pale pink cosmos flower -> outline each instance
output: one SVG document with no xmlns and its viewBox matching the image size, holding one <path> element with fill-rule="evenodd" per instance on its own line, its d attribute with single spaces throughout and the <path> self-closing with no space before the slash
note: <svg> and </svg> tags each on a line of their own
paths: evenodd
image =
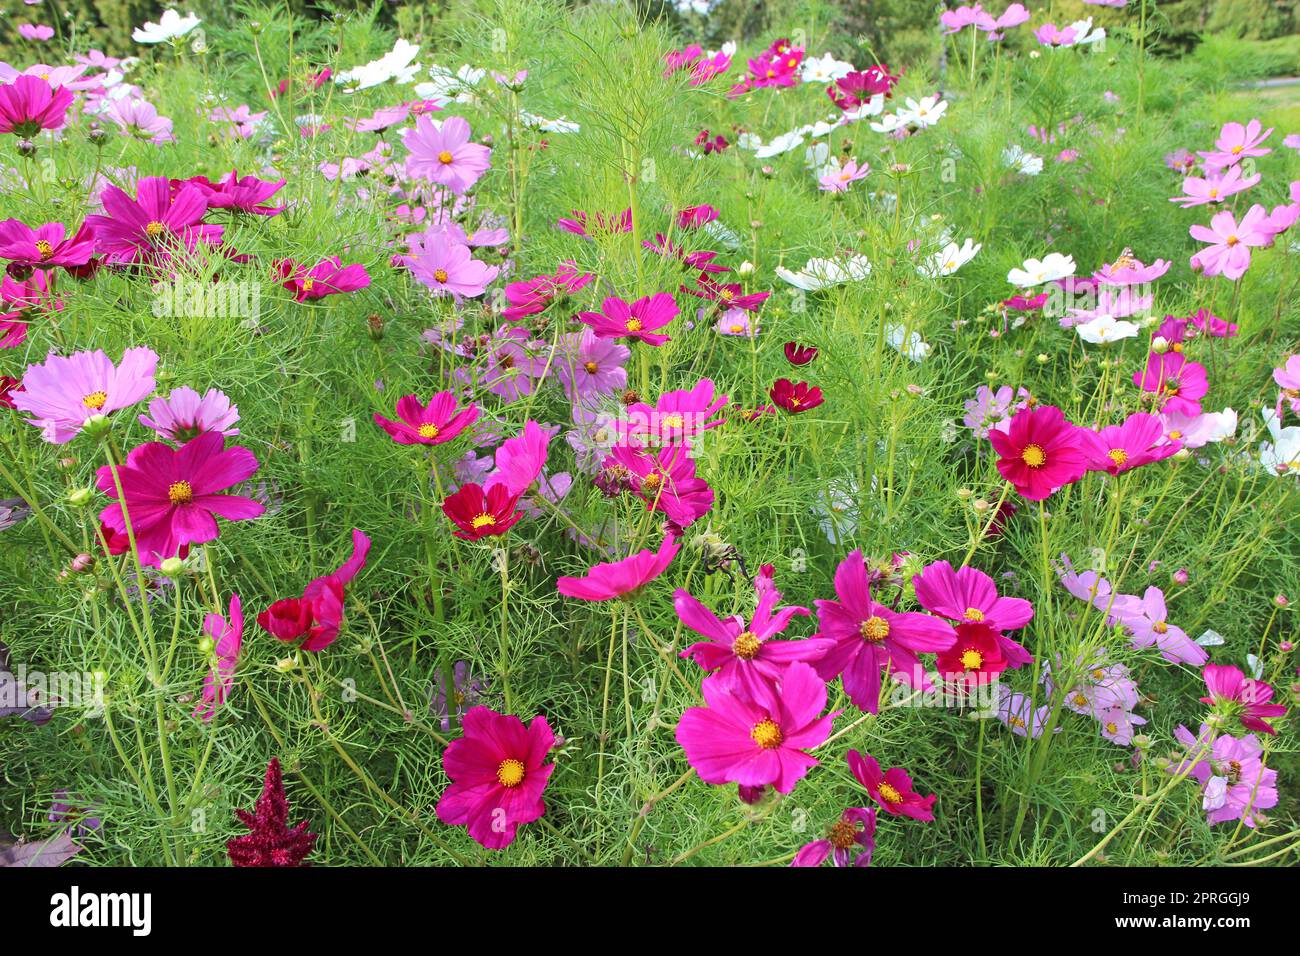
<svg viewBox="0 0 1300 956">
<path fill-rule="evenodd" d="M 233 685 L 235 671 L 242 646 L 243 618 L 241 602 L 238 594 L 232 593 L 229 606 L 229 618 L 224 617 L 219 613 L 210 613 L 205 616 L 203 630 L 214 643 L 211 652 L 209 673 L 205 676 L 202 692 L 202 700 L 195 708 L 192 715 L 206 722 L 211 720 L 217 708 L 225 703 Z"/>
<path fill-rule="evenodd" d="M 1226 407 L 1222 412 L 1203 412 L 1199 414 L 1189 415 L 1177 412 L 1165 412 L 1160 415 L 1166 439 L 1179 442 L 1184 448 L 1193 449 L 1202 447 L 1206 444 L 1219 442 L 1235 434 L 1238 419 L 1235 411 Z"/>
<path fill-rule="evenodd" d="M 598 337 L 592 329 L 585 328 L 580 332 L 570 333 L 561 341 L 561 353 L 557 360 L 555 371 L 567 398 L 572 402 L 620 392 L 627 386 L 627 372 L 625 367 L 631 353 L 629 348 L 617 341 Z"/>
<path fill-rule="evenodd" d="M 403 131 L 402 141 L 410 153 L 406 160 L 406 170 L 409 175 L 443 185 L 456 194 L 463 193 L 478 181 L 491 167 L 490 157 L 491 151 L 488 147 L 470 142 L 471 130 L 469 123 L 461 117 L 451 116 L 440 124 L 426 114 L 419 117 L 414 127 Z"/>
<path fill-rule="evenodd" d="M 1293 355 L 1288 357 L 1282 366 L 1273 370 L 1273 377 L 1280 390 L 1278 395 L 1277 410 L 1278 417 L 1281 417 L 1284 404 L 1288 404 L 1295 414 L 1300 415 L 1300 355 Z"/>
<path fill-rule="evenodd" d="M 179 386 L 171 391 L 167 398 L 157 397 L 149 404 L 148 415 L 139 415 L 140 423 L 152 429 L 165 439 L 178 443 L 184 443 L 205 432 L 216 431 L 227 437 L 238 435 L 240 429 L 233 427 L 239 420 L 238 409 L 222 391 L 211 387 L 203 396 L 189 386 Z"/>
<path fill-rule="evenodd" d="M 1169 623 L 1164 594 L 1160 588 L 1153 586 L 1147 588 L 1137 607 L 1126 605 L 1115 609 L 1120 620 L 1131 632 L 1131 643 L 1134 648 L 1157 647 L 1163 657 L 1172 662 L 1200 666 L 1208 660 L 1208 655 L 1204 649 L 1193 641 L 1181 628 Z"/>
<path fill-rule="evenodd" d="M 450 295 L 455 301 L 481 296 L 500 273 L 500 268 L 474 259 L 468 246 L 448 239 L 441 227 L 435 227 L 410 239 L 410 255 L 398 257 L 416 279 L 431 290 L 436 297 Z"/>
<path fill-rule="evenodd" d="M 1096 718 L 1101 726 L 1101 733 L 1103 738 L 1119 746 L 1130 746 L 1135 733 L 1135 727 L 1147 723 L 1146 719 L 1121 708 L 1108 708 L 1097 712 Z"/>
<path fill-rule="evenodd" d="M 1255 203 L 1239 223 L 1230 210 L 1223 210 L 1213 217 L 1209 227 L 1194 223 L 1189 230 L 1192 237 L 1209 245 L 1191 258 L 1191 266 L 1194 271 L 1203 271 L 1206 276 L 1223 276 L 1231 280 L 1240 279 L 1251 265 L 1251 247 L 1264 247 L 1272 244 L 1275 232 L 1270 226 L 1268 213 L 1264 206 Z"/>
<path fill-rule="evenodd" d="M 1263 156 L 1273 151 L 1260 145 L 1273 133 L 1273 127 L 1261 132 L 1262 124 L 1258 119 L 1251 119 L 1246 125 L 1236 122 L 1228 122 L 1222 128 L 1213 151 L 1200 151 L 1199 153 L 1208 168 L 1223 169 L 1238 163 L 1244 158 Z"/>
<path fill-rule="evenodd" d="M 160 115 L 156 107 L 143 99 L 130 98 L 114 101 L 107 111 L 108 118 L 121 128 L 123 134 L 156 144 L 176 141 L 173 132 L 173 123 L 171 119 Z"/>
<path fill-rule="evenodd" d="M 1170 202 L 1179 203 L 1185 208 L 1212 203 L 1218 203 L 1257 184 L 1261 179 L 1261 174 L 1257 173 L 1248 177 L 1243 177 L 1242 166 L 1234 165 L 1218 176 L 1211 176 L 1204 178 L 1187 176 L 1183 179 L 1182 184 L 1184 195 L 1170 198 Z"/>
<path fill-rule="evenodd" d="M 24 390 L 11 393 L 10 397 L 16 409 L 30 413 L 29 423 L 41 429 L 44 440 L 53 444 L 64 444 L 77 435 L 88 420 L 135 404 L 153 392 L 158 355 L 150 349 L 139 347 L 126 349 L 120 362 L 116 367 L 103 351 L 81 352 L 65 357 L 51 352 L 43 364 L 29 366 L 23 380 Z"/>
<path fill-rule="evenodd" d="M 850 184 L 866 177 L 870 171 L 869 165 L 864 162 L 860 164 L 854 159 L 850 159 L 842 163 L 832 163 L 823 170 L 819 178 L 819 189 L 835 193 L 846 193 Z"/>
</svg>

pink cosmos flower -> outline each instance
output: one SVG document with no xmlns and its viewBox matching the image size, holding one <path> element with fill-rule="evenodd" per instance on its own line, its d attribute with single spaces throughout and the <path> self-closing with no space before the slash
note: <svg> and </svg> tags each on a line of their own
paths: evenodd
<svg viewBox="0 0 1300 956">
<path fill-rule="evenodd" d="M 689 448 L 694 436 L 723 424 L 726 418 L 712 417 L 726 406 L 728 395 L 717 395 L 714 380 L 702 377 L 691 389 L 672 390 L 661 394 L 653 407 L 641 402 L 635 403 L 628 407 L 625 418 L 618 423 L 622 433 L 637 444 L 643 441 L 659 445 L 682 444 Z"/>
<path fill-rule="evenodd" d="M 818 637 L 832 639 L 836 645 L 814 664 L 822 678 L 828 681 L 840 675 L 845 692 L 856 706 L 871 713 L 878 713 L 882 682 L 882 669 L 888 666 L 893 674 L 911 686 L 928 686 L 916 653 L 942 651 L 952 645 L 954 637 L 953 627 L 943 620 L 921 613 L 896 611 L 872 600 L 865 562 L 861 550 L 855 550 L 842 561 L 835 572 L 834 584 L 838 600 L 817 600 L 818 620 Z"/>
<path fill-rule="evenodd" d="M 1100 285 L 1124 287 L 1150 283 L 1167 273 L 1171 265 L 1170 261 L 1158 259 L 1148 265 L 1134 258 L 1129 250 L 1125 249 L 1119 258 L 1112 263 L 1108 263 L 1095 273 L 1093 277 Z"/>
<path fill-rule="evenodd" d="M 542 796 L 555 765 L 544 763 L 556 740 L 546 719 L 537 715 L 526 728 L 518 716 L 500 714 L 484 706 L 476 706 L 465 713 L 462 737 L 452 742 L 443 753 L 443 768 L 451 782 L 437 804 L 436 812 L 443 824 L 466 827 L 470 837 L 487 849 L 500 850 L 512 844 L 520 825 L 538 820 L 546 811 Z"/>
<path fill-rule="evenodd" d="M 8 259 L 17 264 L 37 268 L 68 267 L 84 266 L 91 258 L 94 246 L 94 233 L 83 223 L 74 236 L 68 236 L 65 226 L 58 222 L 44 224 L 33 229 L 15 218 L 0 222 L 0 258 Z"/>
<path fill-rule="evenodd" d="M 41 428 L 44 440 L 53 444 L 63 444 L 71 440 L 92 417 L 106 415 L 139 402 L 154 391 L 158 355 L 148 348 L 138 347 L 125 350 L 120 364 L 115 366 L 102 350 L 78 353 L 65 357 L 50 353 L 43 364 L 29 366 L 23 379 L 24 390 L 12 394 L 14 408 L 31 413 L 28 423 Z"/>
<path fill-rule="evenodd" d="M 411 240 L 411 255 L 400 257 L 416 279 L 431 290 L 435 296 L 451 295 L 457 301 L 464 297 L 474 298 L 482 295 L 489 284 L 497 278 L 501 268 L 473 259 L 469 246 L 444 240 L 436 228 Z"/>
<path fill-rule="evenodd" d="M 619 469 L 633 492 L 645 502 L 648 510 L 661 511 L 679 529 L 684 529 L 711 509 L 715 498 L 714 492 L 705 481 L 696 475 L 695 463 L 684 445 L 670 445 L 651 451 L 618 444 L 604 463 L 607 469 Z"/>
<path fill-rule="evenodd" d="M 1051 707 L 1045 703 L 1034 709 L 1032 698 L 1027 695 L 1012 691 L 1005 684 L 999 683 L 998 687 L 999 699 L 997 718 L 1017 736 L 1037 738 L 1041 736 L 1051 712 Z"/>
<path fill-rule="evenodd" d="M 826 91 L 829 98 L 842 112 L 852 112 L 866 104 L 876 95 L 888 97 L 892 88 L 898 81 L 901 75 L 891 75 L 887 64 L 878 66 L 872 66 L 862 71 L 852 72 L 837 80 Z"/>
<path fill-rule="evenodd" d="M 214 643 L 211 653 L 210 669 L 204 680 L 201 703 L 196 706 L 192 715 L 206 722 L 211 720 L 217 708 L 226 702 L 233 684 L 235 671 L 242 646 L 243 623 L 242 607 L 238 594 L 231 593 L 228 619 L 217 613 L 210 613 L 205 616 L 203 630 Z"/>
<path fill-rule="evenodd" d="M 1201 333 L 1214 337 L 1234 337 L 1239 329 L 1235 323 L 1231 323 L 1211 314 L 1207 310 L 1202 308 L 1191 314 L 1187 321 Z"/>
<path fill-rule="evenodd" d="M 1202 703 L 1209 704 L 1229 717 L 1236 717 L 1247 730 L 1274 735 L 1277 731 L 1267 722 L 1268 718 L 1284 716 L 1286 705 L 1269 703 L 1274 696 L 1274 688 L 1267 683 L 1249 678 L 1236 666 L 1207 664 L 1201 673 L 1210 695 L 1200 699 Z"/>
<path fill-rule="evenodd" d="M 939 561 L 926 566 L 912 581 L 918 602 L 927 610 L 956 623 L 982 623 L 995 630 L 1001 654 L 1013 669 L 1033 660 L 1024 647 L 1001 632 L 1024 627 L 1033 617 L 1033 605 L 1026 599 L 999 596 L 992 578 L 977 569 L 965 566 L 955 571 L 948 561 Z"/>
<path fill-rule="evenodd" d="M 117 499 L 119 481 L 124 498 L 102 510 L 99 517 L 113 532 L 126 533 L 125 503 L 141 561 L 158 567 L 164 559 L 178 555 L 183 546 L 215 540 L 219 533 L 216 516 L 232 521 L 255 518 L 264 512 L 264 505 L 247 497 L 221 493 L 251 477 L 260 465 L 250 450 L 239 446 L 224 448 L 224 438 L 219 432 L 206 432 L 177 449 L 161 442 L 151 442 L 132 449 L 123 466 L 104 466 L 97 471 L 97 485 L 109 498 Z"/>
<path fill-rule="evenodd" d="M 558 429 L 545 427 L 530 419 L 526 421 L 520 434 L 503 442 L 495 456 L 495 470 L 485 479 L 484 486 L 489 489 L 496 484 L 504 484 L 512 496 L 520 496 L 529 492 L 541 476 L 549 455 L 549 442 Z"/>
<path fill-rule="evenodd" d="M 0 83 L 0 133 L 12 133 L 21 138 L 31 138 L 44 129 L 51 130 L 63 128 L 67 111 L 73 100 L 73 92 L 64 86 L 54 85 L 37 76 L 22 74 L 13 78 L 12 82 Z"/>
<path fill-rule="evenodd" d="M 1101 734 L 1103 738 L 1119 746 L 1131 746 L 1136 727 L 1148 723 L 1144 718 L 1120 708 L 1108 708 L 1098 711 L 1095 717 L 1101 726 Z"/>
<path fill-rule="evenodd" d="M 1221 169 L 1235 165 L 1247 157 L 1257 157 L 1270 153 L 1272 149 L 1261 146 L 1262 142 L 1273 132 L 1273 127 L 1261 132 L 1262 125 L 1258 119 L 1252 119 L 1245 126 L 1236 122 L 1229 122 L 1224 125 L 1215 144 L 1216 150 L 1199 153 L 1208 168 Z"/>
<path fill-rule="evenodd" d="M 330 256 L 308 268 L 290 259 L 281 260 L 278 264 L 280 274 L 283 279 L 282 286 L 294 293 L 294 300 L 300 303 L 318 300 L 327 296 L 355 291 L 371 285 L 371 278 L 365 268 L 359 264 L 343 265 L 339 256 Z"/>
<path fill-rule="evenodd" d="M 410 153 L 405 163 L 408 175 L 443 185 L 455 194 L 463 193 L 479 180 L 491 166 L 490 159 L 491 151 L 488 147 L 470 142 L 471 130 L 469 123 L 461 117 L 451 116 L 439 124 L 427 114 L 419 116 L 414 127 L 403 131 L 401 140 Z"/>
<path fill-rule="evenodd" d="M 839 164 L 831 164 L 818 180 L 820 190 L 835 193 L 847 193 L 850 184 L 865 178 L 871 172 L 868 164 L 864 162 L 860 164 L 853 158 Z"/>
<path fill-rule="evenodd" d="M 396 406 L 398 421 L 394 422 L 376 413 L 373 420 L 398 444 L 407 445 L 413 444 L 438 445 L 452 440 L 477 420 L 479 412 L 478 406 L 472 403 L 462 409 L 458 409 L 456 395 L 450 391 L 442 391 L 433 394 L 427 404 L 422 404 L 416 394 L 406 395 L 399 399 Z"/>
<path fill-rule="evenodd" d="M 481 358 L 477 368 L 477 379 L 471 370 L 458 367 L 457 374 L 466 383 L 474 383 L 509 402 L 532 394 L 541 378 L 547 363 L 535 352 L 546 344 L 534 342 L 526 328 L 501 327 L 494 337 L 488 338 L 481 350 Z"/>
<path fill-rule="evenodd" d="M 1054 23 L 1046 23 L 1033 31 L 1033 35 L 1041 45 L 1055 48 L 1073 46 L 1078 35 L 1071 25 L 1060 29 Z"/>
<path fill-rule="evenodd" d="M 720 215 L 719 210 L 708 204 L 685 207 L 677 213 L 677 223 L 679 228 L 688 230 L 700 228 L 710 222 L 716 221 Z"/>
<path fill-rule="evenodd" d="M 137 198 L 133 200 L 117 186 L 107 186 L 99 196 L 106 214 L 88 216 L 85 223 L 95 231 L 96 250 L 105 254 L 108 262 L 121 264 L 138 262 L 159 263 L 180 246 L 192 252 L 199 243 L 220 244 L 224 231 L 222 226 L 200 224 L 208 208 L 205 193 L 200 187 L 187 184 L 173 195 L 170 179 L 163 177 L 147 177 L 137 182 Z"/>
<path fill-rule="evenodd" d="M 875 845 L 874 836 L 877 823 L 874 808 L 847 808 L 829 829 L 825 838 L 805 844 L 796 854 L 790 865 L 794 867 L 817 867 L 829 857 L 835 867 L 848 867 L 851 860 L 854 867 L 864 867 L 870 864 Z M 850 856 L 855 847 L 860 848 L 856 858 Z"/>
<path fill-rule="evenodd" d="M 1029 21 L 1031 16 L 1027 9 L 1020 3 L 1012 3 L 993 21 L 991 29 L 984 21 L 976 21 L 975 26 L 979 29 L 990 33 L 990 41 L 1000 40 L 1007 29 L 1013 28 Z"/>
<path fill-rule="evenodd" d="M 675 537 L 667 534 L 657 552 L 642 550 L 622 560 L 593 565 L 583 577 L 560 577 L 557 581 L 557 588 L 561 594 L 582 600 L 601 601 L 634 595 L 663 572 L 676 556 L 680 547 Z"/>
<path fill-rule="evenodd" d="M 820 639 L 780 640 L 772 639 L 785 630 L 794 615 L 808 616 L 809 612 L 805 607 L 789 606 L 777 609 L 782 596 L 769 577 L 761 572 L 755 580 L 757 606 L 748 624 L 739 614 L 721 619 L 684 589 L 674 591 L 674 607 L 681 622 L 708 640 L 695 643 L 679 653 L 681 657 L 690 659 L 712 675 L 708 680 L 717 683 L 720 688 L 748 700 L 754 700 L 762 691 L 762 685 L 779 680 L 785 668 L 796 660 L 811 664 L 834 646 L 834 641 Z"/>
<path fill-rule="evenodd" d="M 302 603 L 310 608 L 311 625 L 307 631 L 307 636 L 300 646 L 303 651 L 317 652 L 324 649 L 337 639 L 343 623 L 346 587 L 364 567 L 372 543 L 370 538 L 358 529 L 353 528 L 351 536 L 353 553 L 334 573 L 313 579 L 303 590 Z"/>
<path fill-rule="evenodd" d="M 1148 413 L 1135 413 L 1127 418 L 1123 424 L 1106 426 L 1097 433 L 1087 429 L 1080 430 L 1088 452 L 1090 469 L 1116 475 L 1137 467 L 1165 459 L 1178 452 L 1182 446 L 1180 442 L 1167 440 L 1163 424 L 1159 416 Z"/>
<path fill-rule="evenodd" d="M 1265 768 L 1261 756 L 1263 748 L 1254 734 L 1241 739 L 1225 734 L 1216 736 L 1209 726 L 1201 725 L 1199 737 L 1194 737 L 1186 727 L 1180 725 L 1173 735 L 1186 749 L 1190 760 L 1169 768 L 1169 773 L 1180 774 L 1186 771 L 1201 784 L 1204 808 L 1210 825 L 1241 820 L 1249 828 L 1255 828 L 1263 819 L 1258 811 L 1270 809 L 1278 804 L 1277 771 Z"/>
<path fill-rule="evenodd" d="M 209 114 L 209 119 L 214 122 L 227 124 L 229 128 L 227 132 L 231 137 L 241 139 L 250 139 L 256 131 L 257 125 L 268 115 L 268 111 L 252 112 L 248 104 L 242 104 L 235 108 L 223 106 L 212 110 Z"/>
<path fill-rule="evenodd" d="M 41 24 L 34 24 L 22 23 L 17 27 L 19 35 L 25 39 L 37 42 L 44 42 L 53 38 L 55 32 L 52 26 Z"/>
<path fill-rule="evenodd" d="M 739 337 L 752 338 L 758 335 L 760 330 L 757 319 L 750 316 L 742 310 L 733 308 L 726 311 L 719 317 L 714 327 L 719 334 Z"/>
<path fill-rule="evenodd" d="M 1221 275 L 1234 281 L 1244 275 L 1251 263 L 1251 247 L 1264 247 L 1272 244 L 1275 233 L 1270 227 L 1268 212 L 1263 205 L 1254 204 L 1238 224 L 1231 210 L 1222 210 L 1212 218 L 1209 227 L 1194 223 L 1189 230 L 1192 237 L 1210 245 L 1193 255 L 1190 261 L 1192 269 L 1211 277 Z"/>
<path fill-rule="evenodd" d="M 984 10 L 981 4 L 977 3 L 972 6 L 960 5 L 952 10 L 945 10 L 940 14 L 941 31 L 945 36 L 959 32 L 969 26 L 977 26 L 985 31 L 993 29 L 994 19 L 991 14 Z"/>
<path fill-rule="evenodd" d="M 1293 413 L 1300 415 L 1300 355 L 1293 355 L 1288 357 L 1283 365 L 1273 370 L 1273 377 L 1280 390 L 1277 405 L 1276 412 L 1280 420 L 1282 414 L 1284 402 L 1289 404 Z"/>
<path fill-rule="evenodd" d="M 894 767 L 882 773 L 879 763 L 869 754 L 865 755 L 851 749 L 846 756 L 849 767 L 856 779 L 885 811 L 894 816 L 905 816 L 921 821 L 932 821 L 934 817 L 932 808 L 937 796 L 932 794 L 923 798 L 914 790 L 910 776 L 902 768 Z"/>
<path fill-rule="evenodd" d="M 532 279 L 508 284 L 504 291 L 510 306 L 503 311 L 502 316 L 506 321 L 514 322 L 526 317 L 543 311 L 554 302 L 561 302 L 593 281 L 596 276 L 579 272 L 573 262 L 562 262 L 554 275 L 541 275 Z"/>
<path fill-rule="evenodd" d="M 637 300 L 630 304 L 621 298 L 610 296 L 603 301 L 601 312 L 582 311 L 578 313 L 578 318 L 593 329 L 596 335 L 602 338 L 632 338 L 653 346 L 659 346 L 670 340 L 669 336 L 654 331 L 670 324 L 678 315 L 679 309 L 671 294 L 658 293 Z"/>
<path fill-rule="evenodd" d="M 1202 412 L 1200 400 L 1208 391 L 1208 381 L 1205 367 L 1189 360 L 1179 352 L 1170 351 L 1162 354 L 1149 352 L 1145 369 L 1134 373 L 1133 380 L 1144 392 L 1153 393 L 1159 411 L 1168 414 L 1198 415 Z"/>
<path fill-rule="evenodd" d="M 218 208 L 259 215 L 272 216 L 284 211 L 285 206 L 271 206 L 264 204 L 287 183 L 283 178 L 275 182 L 262 180 L 254 176 L 239 177 L 237 170 L 233 168 L 230 173 L 216 184 L 201 176 L 191 178 L 188 182 L 199 187 L 203 192 L 209 208 Z"/>
<path fill-rule="evenodd" d="M 1062 487 L 1080 479 L 1088 468 L 1083 442 L 1076 426 L 1066 420 L 1061 410 L 1055 406 L 1038 406 L 1019 411 L 1012 417 L 1006 432 L 994 428 L 988 436 L 999 457 L 996 466 L 1000 474 L 1014 485 L 1019 494 L 1030 500 L 1044 500 Z"/>
<path fill-rule="evenodd" d="M 132 97 L 113 101 L 105 113 L 121 130 L 122 134 L 155 144 L 174 142 L 176 138 L 173 134 L 173 122 L 170 118 L 160 115 L 156 107 L 143 99 Z"/>
<path fill-rule="evenodd" d="M 234 427 L 239 420 L 238 409 L 223 392 L 213 387 L 202 395 L 188 386 L 179 386 L 171 391 L 167 398 L 157 397 L 149 404 L 148 415 L 139 415 L 140 423 L 154 430 L 163 438 L 179 444 L 187 442 L 205 432 L 216 432 L 226 437 L 239 435 L 239 429 Z"/>
<path fill-rule="evenodd" d="M 559 228 L 589 240 L 598 237 L 606 237 L 632 232 L 632 213 L 629 207 L 618 213 L 605 214 L 598 212 L 589 217 L 586 212 L 579 210 L 572 210 L 572 218 L 559 218 L 556 224 Z"/>
<path fill-rule="evenodd" d="M 1176 663 L 1185 663 L 1197 666 L 1204 664 L 1208 658 L 1206 651 L 1192 640 L 1183 630 L 1169 623 L 1163 590 L 1153 586 L 1147 588 L 1139 604 L 1135 607 L 1125 605 L 1113 609 L 1123 624 L 1132 631 L 1131 644 L 1136 648 L 1156 646 L 1166 660 Z"/>
<path fill-rule="evenodd" d="M 1261 178 L 1259 173 L 1244 179 L 1242 167 L 1235 165 L 1230 167 L 1220 176 L 1203 178 L 1186 176 L 1182 182 L 1183 196 L 1171 197 L 1169 201 L 1181 204 L 1184 208 L 1220 202 L 1257 184 Z"/>
<path fill-rule="evenodd" d="M 697 279 L 696 287 L 680 286 L 681 291 L 697 297 L 715 302 L 718 310 L 740 309 L 751 312 L 756 311 L 771 295 L 771 291 L 745 294 L 742 286 L 737 283 L 719 283 L 706 274 L 701 274 Z"/>
<path fill-rule="evenodd" d="M 615 340 L 601 339 L 592 328 L 584 328 L 581 332 L 568 334 L 561 340 L 561 352 L 554 370 L 567 397 L 572 403 L 621 392 L 627 385 L 626 363 L 630 357 L 630 349 Z"/>
<path fill-rule="evenodd" d="M 807 663 L 793 662 L 786 669 L 779 683 L 761 683 L 758 695 L 751 701 L 726 692 L 716 682 L 706 681 L 702 688 L 706 706 L 687 708 L 677 724 L 676 738 L 702 781 L 714 785 L 734 783 L 747 787 L 773 786 L 779 793 L 789 793 L 818 761 L 807 752 L 828 738 L 835 714 L 821 716 L 827 705 L 827 686 Z"/>
</svg>

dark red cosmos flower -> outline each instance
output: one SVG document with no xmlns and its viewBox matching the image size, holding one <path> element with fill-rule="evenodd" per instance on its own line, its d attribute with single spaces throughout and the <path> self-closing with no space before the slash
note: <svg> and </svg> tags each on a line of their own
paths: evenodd
<svg viewBox="0 0 1300 956">
<path fill-rule="evenodd" d="M 441 506 L 444 513 L 460 530 L 453 532 L 455 536 L 468 540 L 475 541 L 490 536 L 504 535 L 523 515 L 514 509 L 519 496 L 510 494 L 508 487 L 503 483 L 493 483 L 486 493 L 480 485 L 473 483 L 464 484 L 455 494 L 446 498 Z"/>
<path fill-rule="evenodd" d="M 795 367 L 802 367 L 815 359 L 819 350 L 813 346 L 802 346 L 792 340 L 784 344 L 784 354 L 788 362 Z"/>
<path fill-rule="evenodd" d="M 1008 662 L 1003 655 L 996 630 L 986 624 L 977 622 L 966 622 L 955 625 L 956 636 L 952 646 L 936 654 L 936 666 L 940 674 L 951 683 L 973 686 L 986 684 L 996 675 L 1008 668 Z"/>
<path fill-rule="evenodd" d="M 854 110 L 863 105 L 873 96 L 882 95 L 889 97 L 893 86 L 897 83 L 901 75 L 890 75 L 887 65 L 872 66 L 865 70 L 849 73 L 827 88 L 827 95 L 837 107 L 846 112 Z"/>
<path fill-rule="evenodd" d="M 680 286 L 680 291 L 696 297 L 716 302 L 719 308 L 737 308 L 747 311 L 756 311 L 771 294 L 771 292 L 744 294 L 742 286 L 738 283 L 720 283 L 703 273 L 697 279 L 697 285 L 693 288 L 684 285 Z"/>
<path fill-rule="evenodd" d="M 823 403 L 824 399 L 822 391 L 819 387 L 811 386 L 806 382 L 792 383 L 789 379 L 781 378 L 770 389 L 769 396 L 777 406 L 792 414 L 806 411 Z"/>
<path fill-rule="evenodd" d="M 352 532 L 353 552 L 349 559 L 332 574 L 316 578 L 308 584 L 300 598 L 283 599 L 274 603 L 256 617 L 258 625 L 277 639 L 288 642 L 306 636 L 299 648 L 311 652 L 319 652 L 337 640 L 343 622 L 346 587 L 365 565 L 372 540 L 355 527 Z"/>
<path fill-rule="evenodd" d="M 12 393 L 23 390 L 23 386 L 21 380 L 7 375 L 0 375 L 0 407 L 7 408 L 15 408 L 14 404 L 12 400 Z"/>
<path fill-rule="evenodd" d="M 292 828 L 288 826 L 289 804 L 284 790 L 278 758 L 272 758 L 267 767 L 263 789 L 252 811 L 236 808 L 235 814 L 251 832 L 227 841 L 227 851 L 231 863 L 238 867 L 295 867 L 307 865 L 304 860 L 313 850 L 317 835 L 308 831 L 308 821 L 302 821 Z"/>
</svg>

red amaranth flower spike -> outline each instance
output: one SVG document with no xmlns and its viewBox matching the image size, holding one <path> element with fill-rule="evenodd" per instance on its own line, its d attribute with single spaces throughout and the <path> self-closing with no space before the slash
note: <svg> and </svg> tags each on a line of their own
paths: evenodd
<svg viewBox="0 0 1300 956">
<path fill-rule="evenodd" d="M 238 867 L 293 867 L 307 865 L 303 861 L 312 851 L 318 835 L 307 831 L 309 821 L 304 820 L 292 828 L 288 827 L 289 804 L 283 786 L 279 758 L 272 758 L 267 767 L 264 786 L 252 812 L 238 808 L 234 811 L 240 820 L 252 832 L 228 841 L 227 852 L 232 864 Z"/>
</svg>

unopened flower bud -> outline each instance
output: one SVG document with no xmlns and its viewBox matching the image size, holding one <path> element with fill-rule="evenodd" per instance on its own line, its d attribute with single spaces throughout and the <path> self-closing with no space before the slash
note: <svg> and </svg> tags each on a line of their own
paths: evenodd
<svg viewBox="0 0 1300 956">
<path fill-rule="evenodd" d="M 972 509 L 979 514 L 983 514 L 989 511 L 991 507 L 990 503 L 986 499 L 980 498 L 972 502 Z"/>
<path fill-rule="evenodd" d="M 92 501 L 93 497 L 93 489 L 83 487 L 74 489 L 68 492 L 67 499 L 72 506 L 79 508 L 84 507 Z"/>
<path fill-rule="evenodd" d="M 198 641 L 198 648 L 201 655 L 205 658 L 212 654 L 215 648 L 215 642 L 211 636 L 205 635 Z"/>
<path fill-rule="evenodd" d="M 111 420 L 105 415 L 101 414 L 97 414 L 87 419 L 84 424 L 83 429 L 87 435 L 93 438 L 102 438 L 106 436 L 111 429 Z"/>
<path fill-rule="evenodd" d="M 1188 571 L 1184 568 L 1179 568 L 1171 574 L 1172 581 L 1179 586 L 1187 584 L 1189 577 Z"/>
<path fill-rule="evenodd" d="M 184 560 L 178 557 L 170 557 L 163 560 L 160 564 L 159 568 L 162 574 L 169 579 L 176 580 L 183 576 L 186 570 L 186 566 Z"/>
<path fill-rule="evenodd" d="M 1036 359 L 1037 363 L 1041 365 L 1046 364 L 1049 360 L 1049 356 L 1044 353 L 1040 353 L 1036 355 Z"/>
<path fill-rule="evenodd" d="M 1289 599 L 1283 594 L 1279 593 L 1275 596 L 1274 601 L 1275 605 L 1280 608 L 1285 608 L 1290 604 Z"/>
<path fill-rule="evenodd" d="M 963 500 L 968 500 L 973 496 L 973 491 L 967 487 L 964 487 L 957 489 L 956 494 L 959 499 Z"/>
<path fill-rule="evenodd" d="M 1170 349 L 1170 344 L 1168 340 L 1162 336 L 1155 336 L 1152 340 L 1150 346 L 1151 351 L 1161 355 Z"/>
<path fill-rule="evenodd" d="M 70 563 L 70 570 L 76 573 L 86 573 L 94 568 L 96 560 L 91 554 L 82 552 L 76 555 Z"/>
</svg>

